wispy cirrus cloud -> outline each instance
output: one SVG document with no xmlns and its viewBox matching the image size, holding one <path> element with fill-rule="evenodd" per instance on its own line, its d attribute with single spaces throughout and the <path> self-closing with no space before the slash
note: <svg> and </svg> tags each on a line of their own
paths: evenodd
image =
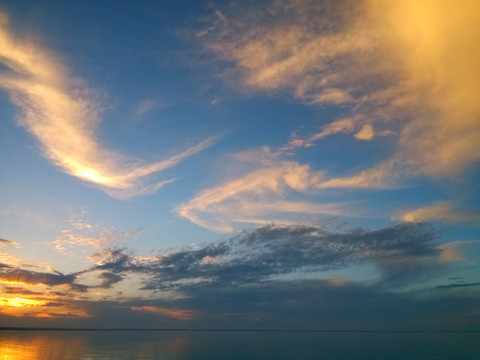
<svg viewBox="0 0 480 360">
<path fill-rule="evenodd" d="M 293 3 L 286 1 L 271 1 L 261 6 L 237 8 L 227 6 L 215 11 L 216 25 L 198 36 L 206 48 L 232 64 L 223 74 L 225 80 L 248 91 L 260 91 L 290 95 L 311 106 L 336 106 L 341 116 L 321 126 L 320 130 L 307 135 L 292 134 L 290 141 L 279 150 L 291 154 L 298 148 L 310 148 L 328 136 L 343 134 L 351 135 L 354 141 L 371 141 L 380 136 L 392 136 L 396 141 L 392 156 L 362 170 L 337 176 L 294 161 L 263 161 L 261 154 L 256 154 L 264 166 L 199 192 L 189 201 L 176 208 L 178 214 L 201 226 L 220 232 L 229 232 L 248 224 L 284 220 L 279 214 L 287 214 L 297 222 L 308 213 L 338 215 L 347 214 L 340 204 L 314 204 L 318 199 L 295 201 L 292 193 L 312 194 L 312 190 L 324 190 L 338 188 L 363 189 L 399 189 L 412 177 L 450 178 L 460 174 L 480 159 L 477 145 L 480 141 L 478 83 L 465 73 L 478 74 L 479 52 L 470 50 L 476 47 L 474 35 L 480 21 L 474 20 L 479 6 L 472 3 L 452 4 L 447 1 L 406 1 L 399 4 L 381 0 L 318 2 L 305 0 Z M 282 173 L 295 178 L 295 184 L 290 184 Z"/>
<path fill-rule="evenodd" d="M 313 216 L 324 215 L 330 216 L 353 215 L 346 208 L 345 204 L 337 203 L 326 203 L 320 204 L 308 201 L 295 199 L 294 194 L 312 194 L 324 180 L 324 172 L 312 170 L 308 165 L 302 165 L 293 161 L 283 161 L 276 159 L 269 148 L 237 155 L 237 160 L 257 163 L 253 166 L 261 167 L 235 179 L 202 191 L 186 203 L 177 206 L 176 213 L 196 224 L 218 232 L 231 232 L 249 223 L 284 222 L 284 220 L 302 222 Z"/>
<path fill-rule="evenodd" d="M 88 221 L 87 217 L 88 211 L 82 208 L 80 211 L 72 215 L 69 221 L 69 228 L 61 231 L 49 244 L 53 245 L 58 252 L 72 257 L 76 255 L 80 252 L 86 252 L 90 253 L 92 249 L 100 250 L 109 247 L 120 244 L 130 239 L 135 238 L 142 229 L 138 229 L 133 231 L 121 231 L 98 224 L 93 224 Z"/>
<path fill-rule="evenodd" d="M 393 157 L 360 173 L 338 178 L 333 175 L 324 187 L 393 187 L 407 177 L 425 175 L 437 178 L 447 178 L 461 173 L 480 158 L 477 145 L 480 141 L 479 104 L 478 66 L 480 55 L 476 45 L 476 36 L 479 32 L 479 5 L 474 2 L 452 3 L 448 1 L 405 1 L 398 3 L 380 0 L 368 0 L 359 2 L 272 1 L 261 7 L 243 10 L 242 16 L 228 8 L 217 11 L 217 27 L 202 36 L 208 49 L 231 62 L 235 65 L 223 75 L 226 79 L 249 90 L 273 92 L 288 92 L 309 105 L 342 105 L 342 112 L 349 115 L 324 126 L 322 130 L 306 137 L 293 137 L 290 147 L 312 146 L 320 139 L 340 132 L 353 133 L 358 140 L 372 140 L 378 135 L 398 134 L 397 150 Z"/>
<path fill-rule="evenodd" d="M 63 171 L 71 175 L 98 186 L 114 197 L 127 198 L 137 195 L 152 193 L 173 180 L 166 180 L 154 183 L 146 181 L 149 176 L 174 166 L 189 157 L 213 144 L 215 139 L 209 138 L 177 154 L 158 161 L 147 163 L 141 160 L 122 155 L 115 151 L 103 147 L 97 135 L 97 127 L 100 122 L 100 107 L 94 99 L 93 93 L 79 80 L 71 77 L 66 67 L 50 52 L 38 45 L 15 36 L 8 28 L 8 20 L 6 14 L 0 13 L 0 61 L 8 70 L 0 73 L 0 87 L 8 92 L 12 102 L 22 110 L 22 116 L 18 118 L 19 124 L 29 131 L 41 145 L 44 156 Z M 153 104 L 143 104 L 141 111 L 146 112 Z"/>
<path fill-rule="evenodd" d="M 166 106 L 163 101 L 162 102 L 158 96 L 156 97 L 152 97 L 144 99 L 138 102 L 138 103 L 134 108 L 132 112 L 132 116 L 136 119 L 140 119 L 146 115 L 158 109 L 160 109 L 166 107 Z"/>
<path fill-rule="evenodd" d="M 18 266 L 20 260 L 16 257 L 8 252 L 3 251 L 2 248 L 4 247 L 15 248 L 20 247 L 18 243 L 12 240 L 0 239 L 0 267 L 7 266 L 5 267 L 12 266 Z"/>
</svg>

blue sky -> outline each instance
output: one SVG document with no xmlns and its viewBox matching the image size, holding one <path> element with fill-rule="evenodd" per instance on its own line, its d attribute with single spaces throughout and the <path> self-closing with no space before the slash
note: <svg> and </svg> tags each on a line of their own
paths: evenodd
<svg viewBox="0 0 480 360">
<path fill-rule="evenodd" d="M 2 324 L 14 326 L 231 327 L 459 329 L 478 329 L 479 245 L 479 95 L 478 4 L 473 1 L 297 1 L 191 3 L 187 1 L 141 2 L 5 1 L 0 4 L 0 170 L 0 276 Z"/>
</svg>

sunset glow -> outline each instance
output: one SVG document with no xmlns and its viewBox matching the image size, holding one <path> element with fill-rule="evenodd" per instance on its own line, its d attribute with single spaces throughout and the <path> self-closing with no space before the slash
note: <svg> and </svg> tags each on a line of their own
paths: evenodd
<svg viewBox="0 0 480 360">
<path fill-rule="evenodd" d="M 232 2 L 143 1 L 139 4 L 106 0 L 98 7 L 87 2 L 7 1 L 0 4 L 0 199 L 0 327 L 256 329 L 479 330 L 480 322 L 480 170 L 480 2 L 472 0 L 347 0 Z"/>
</svg>

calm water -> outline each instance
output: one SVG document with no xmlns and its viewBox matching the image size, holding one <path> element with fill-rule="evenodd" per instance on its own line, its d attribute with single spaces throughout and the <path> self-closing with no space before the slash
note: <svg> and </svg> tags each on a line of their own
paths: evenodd
<svg viewBox="0 0 480 360">
<path fill-rule="evenodd" d="M 324 333 L 266 332 L 183 332 L 109 331 L 103 332 L 81 331 L 0 331 L 0 360 L 60 360 L 81 359 L 85 360 L 162 359 L 200 359 L 205 360 L 228 359 L 358 359 L 480 359 L 480 333 Z"/>
</svg>

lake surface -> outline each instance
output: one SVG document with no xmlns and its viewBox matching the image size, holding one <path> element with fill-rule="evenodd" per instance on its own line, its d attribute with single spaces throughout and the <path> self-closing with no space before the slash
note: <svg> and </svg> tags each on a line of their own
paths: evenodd
<svg viewBox="0 0 480 360">
<path fill-rule="evenodd" d="M 65 331 L 0 331 L 0 360 L 102 360 L 113 359 L 117 360 L 130 359 L 148 360 L 155 359 L 209 360 L 222 359 L 296 359 L 465 359 L 480 359 L 480 333 L 416 333 L 394 332 L 305 332 L 231 331 Z"/>
</svg>

